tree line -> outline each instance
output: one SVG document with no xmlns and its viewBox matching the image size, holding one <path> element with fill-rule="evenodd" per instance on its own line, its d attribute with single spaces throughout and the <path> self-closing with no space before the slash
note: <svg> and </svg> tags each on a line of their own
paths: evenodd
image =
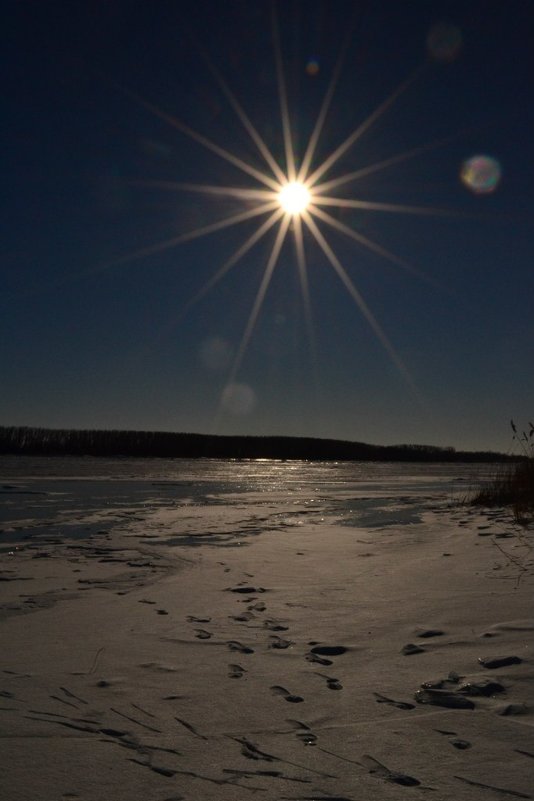
<svg viewBox="0 0 534 801">
<path fill-rule="evenodd" d="M 458 451 L 451 447 L 406 444 L 391 446 L 380 446 L 363 443 L 329 439 L 277 436 L 228 436 L 152 431 L 58 429 L 22 426 L 0 427 L 0 454 L 23 455 L 121 457 L 253 459 L 262 458 L 289 460 L 332 461 L 480 462 L 517 461 L 515 457 L 489 451 Z"/>
</svg>

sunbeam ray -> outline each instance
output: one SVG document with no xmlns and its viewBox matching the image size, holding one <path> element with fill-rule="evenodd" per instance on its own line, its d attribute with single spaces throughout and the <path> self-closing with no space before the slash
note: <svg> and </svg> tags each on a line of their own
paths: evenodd
<svg viewBox="0 0 534 801">
<path fill-rule="evenodd" d="M 317 393 L 318 388 L 317 359 L 317 351 L 315 334 L 313 323 L 307 266 L 306 262 L 301 218 L 297 216 L 293 220 L 294 232 L 294 238 L 298 271 L 303 301 L 305 322 L 306 329 L 308 337 L 313 371 L 314 386 Z"/>
<path fill-rule="evenodd" d="M 154 254 L 174 247 L 178 245 L 201 237 L 240 223 L 257 216 L 279 208 L 279 201 L 274 201 L 237 214 L 178 236 L 122 256 L 98 266 L 93 272 L 98 272 L 109 268 L 141 259 Z"/>
<path fill-rule="evenodd" d="M 315 205 L 323 205 L 334 206 L 342 208 L 353 208 L 364 209 L 370 211 L 376 211 L 439 217 L 465 217 L 470 216 L 462 212 L 448 209 L 422 206 L 415 206 L 403 204 L 397 204 L 331 197 L 322 195 L 313 195 L 313 201 Z"/>
<path fill-rule="evenodd" d="M 229 383 L 235 380 L 252 334 L 277 262 L 290 222 L 290 217 L 286 214 L 282 220 L 271 251 L 250 315 L 228 378 Z"/>
<path fill-rule="evenodd" d="M 348 149 L 350 149 L 354 144 L 379 118 L 385 114 L 394 103 L 416 80 L 422 72 L 423 66 L 416 70 L 387 98 L 355 129 L 351 135 L 344 140 L 325 160 L 311 175 L 307 176 L 307 183 L 313 187 L 318 179 L 334 165 Z"/>
<path fill-rule="evenodd" d="M 284 214 L 283 209 L 276 209 L 270 217 L 243 243 L 221 267 L 183 308 L 182 314 L 184 314 L 213 288 L 235 264 L 243 258 L 246 254 L 272 227 Z"/>
<path fill-rule="evenodd" d="M 244 199 L 256 199 L 266 201 L 264 202 L 272 201 L 278 198 L 279 192 L 274 192 L 263 189 L 254 189 L 238 187 L 209 185 L 156 180 L 136 180 L 127 182 L 131 185 L 140 185 L 159 189 L 167 191 L 185 191 L 203 194 L 208 194 L 220 196 L 234 197 Z"/>
<path fill-rule="evenodd" d="M 295 181 L 296 175 L 295 162 L 291 131 L 286 87 L 283 66 L 279 26 L 275 3 L 273 1 L 272 8 L 272 28 L 278 86 L 285 153 L 286 157 L 287 177 L 289 182 Z"/>
<path fill-rule="evenodd" d="M 357 242 L 369 250 L 397 265 L 437 289 L 446 290 L 442 285 L 430 278 L 423 272 L 419 270 L 409 262 L 353 229 L 337 220 L 329 214 L 318 208 L 310 204 L 309 212 L 322 220 L 332 227 L 343 233 Z"/>
<path fill-rule="evenodd" d="M 402 163 L 417 156 L 439 148 L 457 139 L 460 134 L 454 134 L 431 142 L 394 155 L 385 159 L 341 176 L 335 179 L 314 186 L 314 191 L 318 193 L 322 193 L 330 190 L 368 175 L 378 172 L 396 164 Z"/>
<path fill-rule="evenodd" d="M 306 325 L 311 342 L 314 338 L 313 331 L 309 285 L 305 255 L 302 227 L 302 223 L 300 217 L 296 216 L 293 222 L 294 230 L 294 239 L 296 252 L 298 273 L 303 300 Z"/>
<path fill-rule="evenodd" d="M 309 213 L 305 211 L 302 216 L 309 229 L 335 271 L 369 325 L 399 371 L 410 386 L 415 390 L 415 385 L 406 367 L 398 355 L 395 349 L 360 293 L 353 283 L 345 270 Z"/>
<path fill-rule="evenodd" d="M 267 220 L 235 251 L 219 269 L 189 301 L 181 308 L 179 312 L 166 322 L 159 332 L 157 339 L 161 340 L 170 335 L 173 330 L 193 307 L 215 287 L 222 279 L 270 229 L 284 214 L 283 210 L 277 208 Z"/>
<path fill-rule="evenodd" d="M 195 44 L 211 72 L 237 116 L 275 176 L 282 184 L 285 180 L 285 176 L 281 168 L 274 158 L 270 150 L 232 91 L 223 77 L 221 73 L 213 63 L 206 50 L 195 40 Z"/>
<path fill-rule="evenodd" d="M 353 33 L 354 25 L 354 16 L 346 34 L 344 42 L 339 55 L 326 93 L 324 98 L 313 130 L 296 179 L 301 182 L 305 181 L 321 134 L 332 99 Z"/>
<path fill-rule="evenodd" d="M 274 179 L 262 172 L 256 169 L 240 158 L 236 156 L 188 126 L 172 115 L 146 100 L 141 96 L 128 89 L 119 86 L 118 88 L 125 94 L 159 118 L 213 152 L 230 163 L 237 167 L 242 171 L 249 174 L 261 183 L 270 187 L 275 191 L 279 188 L 277 183 Z"/>
</svg>

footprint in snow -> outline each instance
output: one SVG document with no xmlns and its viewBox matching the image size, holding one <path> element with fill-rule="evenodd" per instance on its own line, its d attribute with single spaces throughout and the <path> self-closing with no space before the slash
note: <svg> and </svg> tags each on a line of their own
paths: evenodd
<svg viewBox="0 0 534 801">
<path fill-rule="evenodd" d="M 287 702 L 294 703 L 299 703 L 304 701 L 304 699 L 297 695 L 291 694 L 288 690 L 283 687 L 278 685 L 275 685 L 270 687 L 271 692 L 275 695 L 278 695 L 284 698 Z"/>
</svg>

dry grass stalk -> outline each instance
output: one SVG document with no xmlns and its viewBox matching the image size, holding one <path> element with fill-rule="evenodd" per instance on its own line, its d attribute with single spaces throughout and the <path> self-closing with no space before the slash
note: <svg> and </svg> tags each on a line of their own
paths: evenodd
<svg viewBox="0 0 534 801">
<path fill-rule="evenodd" d="M 529 423 L 529 430 L 518 433 L 515 423 L 511 420 L 511 425 L 514 435 L 514 440 L 518 443 L 522 453 L 517 463 L 501 468 L 495 476 L 479 488 L 471 500 L 471 504 L 483 506 L 507 506 L 512 508 L 516 522 L 522 525 L 526 525 L 534 519 L 534 424 Z"/>
</svg>

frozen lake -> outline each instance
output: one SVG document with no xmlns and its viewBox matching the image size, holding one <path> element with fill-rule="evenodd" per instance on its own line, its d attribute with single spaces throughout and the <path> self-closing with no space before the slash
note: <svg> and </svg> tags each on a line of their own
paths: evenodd
<svg viewBox="0 0 534 801">
<path fill-rule="evenodd" d="M 493 470 L 491 465 L 427 463 L 307 462 L 138 459 L 113 459 L 42 457 L 1 457 L 0 462 L 0 549 L 5 551 L 15 543 L 33 545 L 91 537 L 105 529 L 109 534 L 116 527 L 142 530 L 154 540 L 169 545 L 229 545 L 270 530 L 299 525 L 327 522 L 374 528 L 419 522 L 425 508 L 445 507 L 463 500 L 480 478 Z M 224 507 L 224 515 L 217 515 L 217 507 Z M 227 515 L 231 507 L 236 514 Z"/>
</svg>

